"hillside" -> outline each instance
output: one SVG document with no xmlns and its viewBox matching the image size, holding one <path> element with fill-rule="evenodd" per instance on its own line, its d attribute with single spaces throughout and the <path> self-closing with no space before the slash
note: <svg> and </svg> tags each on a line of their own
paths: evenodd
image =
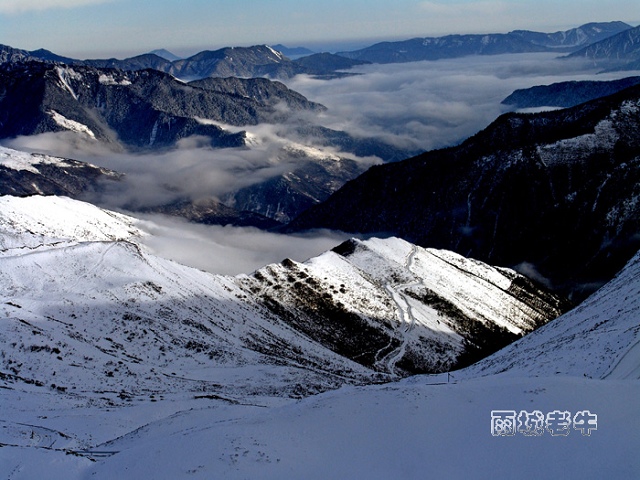
<svg viewBox="0 0 640 480">
<path fill-rule="evenodd" d="M 544 292 L 512 271 L 491 268 L 449 253 L 418 249 L 399 239 L 355 241 L 301 264 L 288 260 L 261 269 L 251 275 L 232 278 L 215 276 L 154 257 L 135 240 L 141 233 L 133 219 L 69 199 L 37 196 L 28 198 L 2 197 L 2 282 L 5 314 L 14 321 L 6 323 L 6 335 L 20 335 L 22 346 L 9 353 L 3 367 L 17 377 L 39 381 L 51 365 L 43 363 L 55 348 L 65 365 L 84 365 L 57 373 L 56 384 L 68 387 L 108 384 L 121 385 L 130 376 L 130 390 L 142 394 L 160 386 L 162 377 L 148 372 L 163 365 L 185 373 L 219 361 L 230 368 L 237 363 L 261 365 L 274 355 L 287 365 L 314 372 L 318 369 L 352 382 L 446 370 L 489 353 L 560 314 L 566 307 L 558 298 Z M 108 356 L 116 356 L 128 366 L 116 376 L 95 377 L 94 371 L 109 372 Z M 38 325 L 38 348 L 28 348 L 35 321 Z M 232 392 L 235 386 L 222 381 L 216 388 Z M 31 374 L 14 367 L 19 364 L 30 365 Z M 82 361 L 83 356 L 95 359 Z"/>
<path fill-rule="evenodd" d="M 547 85 L 534 86 L 530 88 L 516 90 L 501 102 L 516 109 L 547 107 L 557 107 L 568 108 L 602 97 L 612 95 L 620 91 L 640 83 L 640 77 L 628 77 L 619 80 L 609 81 L 576 81 L 560 82 Z"/>
<path fill-rule="evenodd" d="M 290 224 L 290 229 L 325 228 L 364 233 L 387 232 L 426 247 L 446 248 L 485 261 L 519 268 L 556 289 L 582 298 L 617 273 L 638 249 L 640 181 L 640 145 L 637 140 L 640 88 L 632 87 L 622 92 L 569 109 L 536 114 L 505 114 L 485 129 L 457 147 L 429 152 L 402 162 L 373 167 L 360 177 L 348 183 L 325 202 L 308 210 Z"/>
<path fill-rule="evenodd" d="M 320 111 L 325 108 L 280 85 L 258 80 L 238 80 L 227 88 L 218 82 L 208 89 L 208 84 L 186 85 L 170 75 L 153 70 L 130 72 L 81 66 L 67 67 L 36 62 L 3 65 L 0 69 L 0 138 L 49 132 L 72 131 L 83 134 L 87 138 L 131 149 L 165 148 L 174 145 L 180 139 L 195 135 L 208 137 L 214 147 L 234 147 L 247 145 L 244 132 L 234 133 L 222 129 L 214 122 L 234 126 L 255 125 L 262 122 L 282 121 L 288 115 L 283 109 L 275 109 L 276 103 L 285 105 L 288 112 L 299 110 Z M 238 94 L 238 83 L 250 84 L 260 82 L 262 90 L 270 90 L 269 99 L 265 101 Z"/>
<path fill-rule="evenodd" d="M 605 70 L 637 70 L 640 66 L 640 27 L 638 27 L 623 31 L 615 35 L 585 47 L 567 56 L 567 58 L 582 58 L 587 60 L 594 65 Z"/>
<path fill-rule="evenodd" d="M 367 369 L 316 349 L 318 363 L 298 363 L 301 357 L 287 357 L 287 347 L 266 333 L 250 313 L 251 299 L 233 299 L 233 278 L 214 278 L 144 254 L 130 241 L 143 234 L 130 219 L 67 200 L 37 197 L 17 201 L 3 196 L 3 212 L 17 221 L 12 228 L 3 221 L 3 239 L 13 238 L 14 244 L 2 246 L 1 272 L 13 272 L 11 300 L 3 302 L 3 339 L 12 349 L 2 360 L 3 408 L 0 465 L 17 480 L 44 476 L 53 479 L 156 477 L 161 478 L 334 478 L 361 477 L 381 479 L 400 473 L 403 478 L 446 477 L 507 477 L 517 469 L 519 478 L 539 478 L 540 457 L 547 460 L 546 473 L 578 478 L 608 475 L 618 478 L 631 478 L 638 469 L 637 438 L 638 357 L 639 259 L 635 258 L 620 275 L 585 303 L 475 366 L 450 375 L 421 375 L 385 385 L 349 386 L 296 401 L 287 399 L 350 383 L 371 381 Z M 344 256 L 355 248 L 354 262 L 381 277 L 400 273 L 387 268 L 392 259 L 397 267 L 406 260 L 404 242 L 350 242 L 337 250 Z M 521 411 L 534 415 L 568 411 L 571 419 L 565 436 L 553 436 L 550 430 L 529 430 Z M 201 348 L 212 334 L 234 339 L 234 333 L 258 335 L 276 348 L 260 354 L 236 343 L 220 343 L 213 352 Z M 523 420 L 512 436 L 494 437 L 493 412 L 511 410 Z M 64 253 L 66 274 L 75 271 L 85 288 L 81 294 L 76 281 L 48 282 L 60 269 L 59 255 Z M 187 290 L 198 283 L 200 291 L 216 292 L 228 301 L 218 305 Z M 163 297 L 172 299 L 152 319 L 140 314 Z M 308 271 L 338 264 L 328 256 L 301 265 Z M 476 262 L 472 271 L 499 279 L 498 273 Z M 281 333 L 288 343 L 295 338 L 294 330 L 274 322 Z M 392 297 L 402 303 L 407 285 L 395 285 Z M 30 293 L 47 292 L 45 311 Z M 579 424 L 580 414 L 593 416 L 590 430 Z M 28 208 L 30 202 L 49 205 L 49 213 Z M 8 235 L 22 230 L 22 220 L 35 227 L 31 233 Z M 165 315 L 183 310 L 188 316 L 177 322 Z M 39 280 L 34 283 L 29 264 L 39 266 Z M 451 451 L 466 451 L 463 459 L 452 460 Z M 275 271 L 294 273 L 290 265 L 275 266 Z M 101 262 L 101 275 L 90 268 L 93 260 Z M 238 314 L 245 320 L 226 323 L 225 318 Z M 69 224 L 65 210 L 74 212 L 75 225 Z M 307 337 L 299 337 L 299 347 L 309 348 Z M 419 264 L 425 257 L 417 254 L 412 261 Z M 404 315 L 419 312 L 406 306 Z M 330 372 L 339 365 L 339 376 Z M 457 258 L 441 252 L 441 258 Z"/>
</svg>

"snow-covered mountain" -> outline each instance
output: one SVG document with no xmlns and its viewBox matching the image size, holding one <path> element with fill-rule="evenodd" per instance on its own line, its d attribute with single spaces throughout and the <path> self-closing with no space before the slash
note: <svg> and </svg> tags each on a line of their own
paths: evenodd
<svg viewBox="0 0 640 480">
<path fill-rule="evenodd" d="M 57 366 L 49 362 L 52 350 L 62 359 L 55 383 L 66 389 L 117 389 L 118 384 L 136 396 L 160 388 L 167 368 L 188 377 L 188 371 L 220 368 L 277 363 L 313 376 L 320 372 L 358 383 L 415 373 L 444 371 L 491 352 L 562 313 L 563 302 L 532 285 L 512 271 L 497 269 L 445 252 L 420 249 L 399 239 L 352 241 L 303 264 L 288 260 L 236 278 L 215 276 L 154 257 L 135 241 L 142 234 L 133 219 L 66 198 L 37 196 L 24 198 L 0 197 L 2 230 L 2 293 L 5 316 L 14 320 L 6 323 L 5 340 L 17 335 L 22 339 L 5 360 L 4 367 L 14 377 L 47 384 Z M 327 389 L 324 380 L 310 380 L 298 388 Z M 238 388 L 228 382 L 221 382 L 219 394 Z M 26 371 L 16 365 L 29 365 Z"/>
<path fill-rule="evenodd" d="M 59 197 L 1 198 L 0 311 L 2 342 L 0 468 L 13 479 L 46 478 L 368 478 L 481 477 L 508 476 L 517 470 L 519 478 L 539 478 L 541 458 L 552 476 L 630 478 L 639 469 L 637 435 L 638 361 L 640 257 L 636 257 L 616 279 L 575 310 L 555 320 L 477 366 L 451 374 L 415 376 L 393 384 L 356 386 L 391 378 L 387 372 L 398 370 L 415 334 L 430 325 L 434 336 L 452 328 L 451 305 L 488 320 L 510 311 L 503 325 L 514 332 L 523 327 L 512 319 L 532 311 L 514 299 L 513 273 L 441 251 L 420 249 L 397 239 L 352 241 L 305 263 L 286 261 L 240 277 L 217 277 L 155 257 L 136 244 L 145 234 L 134 219 Z M 330 319 L 317 323 L 321 332 L 305 331 L 284 311 L 306 314 L 303 302 L 316 282 L 328 284 L 327 294 L 346 307 L 354 306 L 369 320 L 374 311 L 402 343 L 390 342 L 374 369 L 327 349 L 319 338 L 332 328 Z M 597 428 L 587 432 L 570 422 L 570 435 L 555 437 L 543 429 L 538 438 L 519 433 L 503 438 L 492 436 L 492 410 L 551 411 L 597 414 Z M 299 401 L 287 400 L 347 384 L 343 388 Z M 430 305 L 416 301 L 428 287 L 432 292 Z M 465 451 L 462 460 L 451 460 L 451 451 Z"/>
<path fill-rule="evenodd" d="M 269 169 L 271 175 L 261 173 L 258 180 L 239 183 L 238 191 L 225 191 L 226 198 L 213 198 L 214 192 L 198 192 L 197 199 L 192 198 L 193 192 L 175 189 L 170 204 L 146 204 L 141 207 L 183 215 L 189 219 L 211 223 L 228 223 L 269 227 L 289 221 L 307 208 L 325 199 L 339 187 L 365 170 L 375 157 L 385 160 L 403 158 L 411 153 L 373 138 L 355 138 L 346 133 L 291 120 L 298 114 L 314 115 L 325 110 L 322 105 L 312 102 L 283 84 L 265 79 L 211 78 L 185 84 L 170 75 L 152 70 L 130 72 L 81 66 L 72 67 L 33 62 L 29 63 L 3 64 L 0 68 L 0 138 L 53 133 L 90 150 L 108 149 L 136 153 L 174 148 L 191 136 L 204 147 L 243 149 L 237 154 L 251 156 L 246 150 L 257 151 L 250 161 L 237 168 L 251 172 L 281 164 L 287 167 Z M 40 193 L 77 196 L 77 189 L 54 188 L 59 181 L 70 183 L 71 176 L 62 178 L 53 169 L 40 169 L 39 191 L 30 180 L 32 176 L 23 169 L 19 179 L 15 170 L 1 172 L 5 178 L 11 172 L 10 186 L 2 192 L 11 194 Z M 89 168 L 74 168 L 75 180 L 84 187 L 95 182 L 98 172 Z M 195 205 L 194 200 L 205 200 L 208 206 Z M 219 208 L 211 208 L 213 201 L 225 203 Z M 267 134 L 257 126 L 268 123 Z M 125 207 L 135 210 L 141 206 L 132 204 Z M 257 134 L 247 132 L 253 126 Z M 120 188 L 129 188 L 124 181 Z M 358 156 L 368 157 L 360 162 Z"/>
<path fill-rule="evenodd" d="M 607 23 L 593 23 L 565 31 L 547 33 L 519 30 L 503 34 L 482 34 L 450 35 L 439 37 L 416 38 L 400 41 L 381 42 L 363 49 L 349 52 L 339 52 L 339 55 L 352 59 L 380 63 L 396 63 L 454 58 L 470 55 L 488 55 L 553 51 L 573 51 L 630 29 L 631 26 L 623 22 L 609 22 Z"/>
<path fill-rule="evenodd" d="M 485 375 L 506 374 L 513 376 L 542 376 L 565 375 L 604 379 L 602 378 L 640 380 L 640 251 L 614 279 L 583 302 L 580 306 L 531 334 L 460 373 L 469 378 Z"/>
<path fill-rule="evenodd" d="M 582 58 L 586 59 L 595 65 L 603 69 L 614 70 L 636 70 L 640 69 L 640 25 L 634 28 L 625 30 L 615 35 L 597 42 L 569 55 L 567 58 Z"/>
<path fill-rule="evenodd" d="M 267 75 L 273 78 L 284 77 L 289 77 L 302 72 L 294 63 L 280 52 L 266 45 L 258 45 L 250 47 L 228 47 L 213 51 L 202 51 L 188 58 L 172 62 L 171 73 L 180 78 L 193 79 L 211 77 L 258 77 Z"/>
<path fill-rule="evenodd" d="M 265 45 L 257 45 L 249 47 L 226 47 L 216 50 L 205 50 L 186 58 L 181 58 L 163 49 L 123 59 L 114 58 L 81 60 L 61 56 L 46 50 L 27 51 L 0 44 L 0 63 L 10 63 L 34 61 L 63 64 L 70 66 L 89 66 L 99 68 L 111 68 L 127 71 L 134 71 L 152 69 L 173 75 L 186 81 L 215 77 L 220 78 L 236 77 L 247 78 L 265 77 L 287 79 L 299 74 L 303 74 L 329 78 L 342 75 L 336 71 L 346 69 L 363 63 L 332 54 L 319 54 L 314 58 L 301 61 L 299 57 L 307 57 L 315 53 L 305 49 L 284 49 L 292 52 L 293 56 L 299 58 L 292 60 L 278 48 Z"/>
<path fill-rule="evenodd" d="M 116 172 L 87 163 L 74 160 L 46 155 L 27 153 L 4 147 L 0 147 L 0 195 L 26 196 L 31 195 L 62 195 L 76 198 L 91 191 L 95 192 L 101 190 L 105 182 L 116 182 L 122 179 L 122 175 Z"/>
<path fill-rule="evenodd" d="M 480 260 L 522 269 L 560 290 L 582 298 L 613 277 L 640 248 L 640 145 L 637 134 L 640 124 L 640 87 L 634 86 L 613 95 L 590 101 L 572 108 L 535 114 L 508 113 L 500 117 L 485 129 L 458 146 L 429 152 L 401 162 L 375 166 L 343 187 L 322 203 L 307 210 L 289 225 L 290 229 L 327 228 L 358 233 L 389 232 L 419 245 L 449 249 Z"/>
<path fill-rule="evenodd" d="M 610 22 L 595 22 L 589 23 L 564 31 L 560 31 L 552 33 L 543 33 L 524 30 L 516 30 L 510 33 L 516 35 L 534 44 L 546 47 L 552 50 L 562 51 L 573 50 L 587 46 L 609 38 L 632 28 L 629 24 L 619 21 L 614 21 Z"/>
<path fill-rule="evenodd" d="M 11 47 L 6 45 L 0 45 L 0 63 L 33 61 L 52 62 L 60 62 L 64 63 L 73 62 L 76 60 L 70 58 L 57 55 L 47 50 L 41 49 L 33 51 L 28 51 Z"/>
<path fill-rule="evenodd" d="M 153 70 L 131 72 L 80 66 L 72 67 L 33 62 L 24 64 L 3 64 L 0 71 L 0 138 L 49 132 L 73 131 L 106 143 L 140 149 L 170 147 L 183 137 L 198 135 L 209 137 L 213 146 L 223 147 L 246 146 L 245 132 L 234 133 L 223 129 L 217 124 L 236 126 L 255 125 L 262 122 L 278 122 L 287 117 L 285 111 L 323 111 L 324 107 L 279 84 L 264 79 L 235 80 L 232 86 L 223 80 L 187 85 L 168 74 Z M 238 94 L 238 84 L 246 84 L 243 89 L 263 91 L 261 98 Z"/>
</svg>

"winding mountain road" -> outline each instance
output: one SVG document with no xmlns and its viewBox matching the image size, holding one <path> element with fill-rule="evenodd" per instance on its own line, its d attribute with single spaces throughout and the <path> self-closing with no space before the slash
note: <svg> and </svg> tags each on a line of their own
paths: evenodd
<svg viewBox="0 0 640 480">
<path fill-rule="evenodd" d="M 390 352 L 380 359 L 377 364 L 382 365 L 391 374 L 395 376 L 399 376 L 396 371 L 396 364 L 404 356 L 409 339 L 408 333 L 412 331 L 415 326 L 416 320 L 407 296 L 404 291 L 409 288 L 421 285 L 421 282 L 417 281 L 404 284 L 395 284 L 389 283 L 384 286 L 396 305 L 398 323 L 396 329 L 401 336 L 402 340 L 400 346 Z M 404 264 L 405 269 L 410 272 L 417 252 L 417 247 L 413 246 Z M 390 346 L 388 345 L 377 353 L 379 354 Z"/>
</svg>

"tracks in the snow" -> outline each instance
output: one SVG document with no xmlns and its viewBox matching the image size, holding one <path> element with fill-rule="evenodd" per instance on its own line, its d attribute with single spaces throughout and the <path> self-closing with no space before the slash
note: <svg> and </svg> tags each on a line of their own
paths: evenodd
<svg viewBox="0 0 640 480">
<path fill-rule="evenodd" d="M 389 283 L 385 285 L 385 288 L 396 305 L 397 317 L 398 322 L 396 330 L 401 337 L 401 342 L 399 346 L 385 355 L 376 362 L 377 366 L 383 368 L 393 375 L 398 376 L 396 372 L 396 365 L 402 358 L 405 354 L 409 339 L 409 333 L 415 328 L 416 319 L 413 313 L 412 308 L 404 291 L 412 287 L 422 285 L 417 281 L 403 284 L 395 284 Z M 413 246 L 411 251 L 407 258 L 403 267 L 410 273 L 417 251 L 417 247 Z M 390 347 L 394 339 L 393 336 L 388 345 L 378 351 L 377 357 Z"/>
</svg>

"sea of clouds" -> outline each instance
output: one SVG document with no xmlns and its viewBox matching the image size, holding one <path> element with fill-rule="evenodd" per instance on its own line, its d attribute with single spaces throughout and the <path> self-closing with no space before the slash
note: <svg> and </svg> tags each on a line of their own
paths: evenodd
<svg viewBox="0 0 640 480">
<path fill-rule="evenodd" d="M 630 73 L 599 74 L 578 61 L 559 60 L 554 53 L 478 56 L 447 60 L 362 66 L 352 71 L 355 75 L 329 80 L 322 80 L 307 76 L 298 76 L 286 82 L 288 87 L 327 107 L 327 111 L 310 118 L 293 118 L 288 125 L 263 124 L 246 128 L 254 141 L 250 148 L 234 149 L 213 149 L 200 138 L 185 139 L 174 149 L 162 152 L 137 154 L 117 152 L 67 133 L 23 137 L 2 142 L 7 147 L 79 159 L 126 174 L 126 180 L 94 201 L 102 206 L 115 209 L 138 208 L 162 204 L 181 198 L 219 198 L 240 188 L 260 182 L 294 169 L 300 160 L 282 153 L 285 143 L 307 141 L 288 134 L 298 121 L 309 121 L 329 128 L 345 131 L 356 137 L 375 137 L 402 148 L 425 151 L 455 145 L 484 128 L 508 109 L 501 101 L 517 89 L 563 81 L 592 79 L 607 80 L 624 77 Z M 301 261 L 318 254 L 340 243 L 348 235 L 332 232 L 314 232 L 301 236 L 282 235 L 249 228 L 195 225 L 175 218 L 146 216 L 145 221 L 154 234 L 150 244 L 156 253 L 211 272 L 227 274 L 247 273 L 266 264 L 279 261 L 286 257 Z M 374 158 L 357 158 L 350 154 L 329 149 L 331 154 L 340 154 L 359 161 L 367 166 L 380 161 Z"/>
</svg>

